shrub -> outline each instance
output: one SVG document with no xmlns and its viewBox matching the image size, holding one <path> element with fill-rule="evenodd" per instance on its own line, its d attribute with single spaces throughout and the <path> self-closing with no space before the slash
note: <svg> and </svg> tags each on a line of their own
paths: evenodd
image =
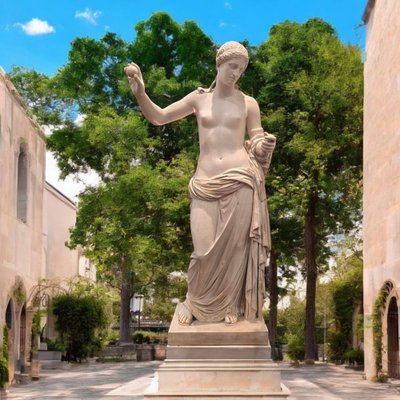
<svg viewBox="0 0 400 400">
<path fill-rule="evenodd" d="M 157 343 L 167 343 L 167 335 L 169 335 L 165 332 L 161 332 L 141 331 L 135 331 L 133 335 L 133 342 L 137 344 L 150 343 L 156 344 Z"/>
<path fill-rule="evenodd" d="M 304 342 L 302 340 L 299 336 L 291 334 L 292 335 L 287 335 L 288 339 L 288 348 L 287 353 L 289 358 L 294 361 L 300 361 L 304 360 L 305 354 Z"/>
<path fill-rule="evenodd" d="M 359 364 L 357 365 L 363 364 L 364 360 L 364 352 L 362 349 L 358 348 L 351 348 L 344 353 L 344 357 L 346 361 L 350 364 Z"/>
<path fill-rule="evenodd" d="M 331 330 L 328 334 L 327 342 L 328 340 L 327 356 L 330 361 L 337 363 L 342 363 L 344 360 L 344 353 L 348 347 L 348 340 L 345 334 L 341 331 L 337 332 Z"/>
<path fill-rule="evenodd" d="M 0 353 L 0 388 L 4 388 L 6 383 L 8 383 L 9 378 L 8 367 L 8 362 L 5 357 L 3 357 Z"/>
<path fill-rule="evenodd" d="M 64 294 L 54 298 L 52 304 L 54 314 L 57 318 L 55 326 L 60 334 L 61 340 L 66 346 L 67 352 L 66 357 L 68 361 L 81 361 L 91 355 L 102 347 L 99 331 L 106 328 L 107 324 L 107 317 L 104 308 L 104 303 L 93 296 L 86 296 L 82 297 L 75 294 Z"/>
<path fill-rule="evenodd" d="M 62 353 L 66 351 L 66 344 L 61 341 L 57 339 L 55 340 L 54 341 L 48 338 L 46 338 L 45 341 L 47 344 L 47 349 L 50 351 L 57 351 L 62 352 Z"/>
</svg>

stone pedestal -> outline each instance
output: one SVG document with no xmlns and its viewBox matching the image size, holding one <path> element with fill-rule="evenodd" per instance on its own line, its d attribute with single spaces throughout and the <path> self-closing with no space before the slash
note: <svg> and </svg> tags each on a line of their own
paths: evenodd
<svg viewBox="0 0 400 400">
<path fill-rule="evenodd" d="M 236 324 L 229 326 L 222 323 L 200 323 L 196 320 L 191 326 L 180 326 L 175 313 L 168 335 L 167 360 L 159 367 L 158 375 L 145 393 L 145 399 L 207 399 L 211 398 L 226 399 L 285 399 L 289 396 L 289 392 L 280 382 L 280 369 L 270 359 L 270 349 L 267 330 L 264 322 L 260 321 L 252 323 L 242 320 Z"/>
</svg>

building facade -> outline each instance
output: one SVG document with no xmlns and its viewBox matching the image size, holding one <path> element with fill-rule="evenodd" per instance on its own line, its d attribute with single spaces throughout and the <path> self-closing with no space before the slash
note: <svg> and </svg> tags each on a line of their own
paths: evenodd
<svg viewBox="0 0 400 400">
<path fill-rule="evenodd" d="M 76 210 L 73 203 L 45 181 L 45 158 L 46 148 L 44 135 L 39 125 L 29 116 L 25 103 L 0 67 L 0 261 L 0 349 L 8 348 L 8 362 L 11 381 L 16 371 L 24 371 L 29 363 L 33 315 L 36 311 L 46 306 L 46 297 L 44 280 L 61 280 L 78 275 L 83 264 L 87 269 L 81 271 L 83 275 L 93 276 L 93 269 L 87 267 L 87 263 L 80 250 L 70 250 L 64 245 L 69 236 L 69 228 L 75 224 Z"/>
<path fill-rule="evenodd" d="M 364 75 L 364 195 L 363 203 L 364 211 L 363 233 L 364 247 L 364 322 L 365 370 L 368 379 L 374 378 L 379 371 L 392 377 L 400 378 L 399 361 L 399 324 L 398 311 L 400 304 L 400 147 L 400 3 L 396 0 L 368 0 L 363 17 L 367 30 Z"/>
</svg>

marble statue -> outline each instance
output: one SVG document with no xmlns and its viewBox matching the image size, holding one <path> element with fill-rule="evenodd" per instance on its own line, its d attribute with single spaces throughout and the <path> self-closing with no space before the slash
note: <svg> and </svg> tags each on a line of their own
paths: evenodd
<svg viewBox="0 0 400 400">
<path fill-rule="evenodd" d="M 223 321 L 227 324 L 235 324 L 240 316 L 251 321 L 262 319 L 262 308 L 265 291 L 264 270 L 268 252 L 270 248 L 270 230 L 264 179 L 270 163 L 276 140 L 274 136 L 265 132 L 261 125 L 260 109 L 255 99 L 239 90 L 237 83 L 249 62 L 247 50 L 238 42 L 230 41 L 219 48 L 216 57 L 217 77 L 209 89 L 198 88 L 180 100 L 163 109 L 153 103 L 146 93 L 143 79 L 139 66 L 131 62 L 125 69 L 131 89 L 144 115 L 154 125 L 164 125 L 195 113 L 199 130 L 200 153 L 196 171 L 189 184 L 189 191 L 191 198 L 191 230 L 194 248 L 188 270 L 188 290 L 186 300 L 178 306 L 179 324 L 188 325 L 195 319 L 204 322 L 218 322 Z"/>
</svg>

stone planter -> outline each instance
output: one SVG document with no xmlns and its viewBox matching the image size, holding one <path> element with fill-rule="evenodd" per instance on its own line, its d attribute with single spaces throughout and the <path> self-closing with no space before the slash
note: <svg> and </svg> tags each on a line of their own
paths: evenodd
<svg viewBox="0 0 400 400">
<path fill-rule="evenodd" d="M 155 360 L 157 360 L 162 361 L 166 359 L 166 352 L 167 346 L 164 344 L 158 344 L 154 345 L 154 354 Z"/>
<path fill-rule="evenodd" d="M 42 361 L 48 361 L 46 360 L 53 361 L 61 361 L 62 359 L 62 353 L 63 352 L 51 350 L 53 351 L 47 350 L 39 350 L 38 353 L 38 359 Z"/>
<path fill-rule="evenodd" d="M 147 344 L 138 344 L 136 350 L 136 357 L 137 361 L 150 361 L 154 360 L 154 349 L 153 345 Z"/>
</svg>

